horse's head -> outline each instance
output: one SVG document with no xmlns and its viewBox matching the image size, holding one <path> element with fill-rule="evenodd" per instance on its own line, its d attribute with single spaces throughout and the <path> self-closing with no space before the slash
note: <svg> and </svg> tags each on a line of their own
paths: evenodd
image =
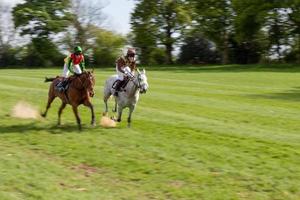
<svg viewBox="0 0 300 200">
<path fill-rule="evenodd" d="M 146 72 L 144 68 L 142 71 L 137 70 L 138 73 L 137 74 L 135 80 L 136 78 L 136 81 L 137 85 L 140 90 L 140 93 L 146 93 L 148 89 L 149 86 L 147 81 Z"/>
<path fill-rule="evenodd" d="M 83 80 L 83 87 L 88 91 L 90 96 L 93 97 L 95 93 L 94 90 L 95 83 L 95 79 L 94 76 L 93 71 L 87 71 L 82 74 Z"/>
</svg>

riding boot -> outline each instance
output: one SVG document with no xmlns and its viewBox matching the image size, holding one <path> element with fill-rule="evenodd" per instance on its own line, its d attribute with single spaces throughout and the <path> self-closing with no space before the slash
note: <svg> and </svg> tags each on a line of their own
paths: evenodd
<svg viewBox="0 0 300 200">
<path fill-rule="evenodd" d="M 62 92 L 66 90 L 66 86 L 68 82 L 68 79 L 63 79 L 63 80 L 59 82 L 56 86 L 57 90 L 60 92 Z"/>
<path fill-rule="evenodd" d="M 118 79 L 115 87 L 115 89 L 114 96 L 118 96 L 118 92 L 120 91 L 122 84 L 123 86 L 123 81 L 119 80 Z"/>
</svg>

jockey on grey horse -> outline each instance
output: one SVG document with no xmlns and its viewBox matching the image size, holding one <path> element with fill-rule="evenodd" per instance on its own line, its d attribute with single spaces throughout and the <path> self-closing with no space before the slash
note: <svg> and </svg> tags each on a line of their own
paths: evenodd
<svg viewBox="0 0 300 200">
<path fill-rule="evenodd" d="M 127 51 L 126 55 L 124 56 L 119 57 L 116 61 L 116 69 L 118 77 L 114 87 L 115 87 L 115 89 L 114 96 L 118 96 L 118 93 L 126 81 L 128 81 L 128 78 L 132 78 L 134 75 L 136 68 L 135 53 L 136 55 L 135 49 L 131 48 L 130 47 Z"/>
<path fill-rule="evenodd" d="M 106 80 L 104 88 L 104 96 L 105 110 L 103 115 L 107 115 L 108 111 L 108 106 L 107 102 L 110 96 L 115 93 L 119 93 L 115 95 L 115 111 L 118 111 L 118 115 L 117 120 L 119 122 L 121 121 L 122 113 L 123 109 L 127 107 L 129 108 L 129 113 L 127 121 L 128 121 L 128 127 L 130 127 L 131 121 L 131 115 L 134 110 L 139 99 L 139 93 L 146 93 L 149 86 L 147 80 L 146 73 L 145 69 L 141 72 L 136 68 L 134 56 L 126 61 L 126 56 L 128 58 L 132 56 L 131 53 L 135 53 L 134 49 L 129 49 L 126 54 L 125 58 L 118 58 L 116 65 L 117 71 L 117 75 L 113 75 Z M 126 84 L 123 90 L 120 89 L 123 84 L 122 82 L 126 80 L 127 79 Z M 114 90 L 116 83 L 121 85 L 117 85 Z"/>
</svg>

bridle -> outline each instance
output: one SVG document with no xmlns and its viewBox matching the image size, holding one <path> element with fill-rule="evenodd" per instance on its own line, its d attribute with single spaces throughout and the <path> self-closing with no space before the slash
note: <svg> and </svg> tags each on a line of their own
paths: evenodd
<svg viewBox="0 0 300 200">
<path fill-rule="evenodd" d="M 129 80 L 133 82 L 135 86 L 139 89 L 141 89 L 141 85 L 140 80 L 141 75 L 138 71 L 138 73 L 136 77 L 133 75 L 133 78 L 129 78 Z M 137 84 L 136 81 L 134 81 L 135 77 L 137 80 Z"/>
<path fill-rule="evenodd" d="M 141 73 L 138 70 L 138 73 L 136 77 L 134 75 L 132 79 L 131 77 L 130 79 L 134 84 L 136 87 L 136 88 L 140 90 L 140 93 L 146 93 L 147 91 L 147 82 L 143 83 L 142 84 L 142 80 L 144 82 L 145 80 L 140 77 L 145 74 Z M 135 78 L 137 79 L 135 82 Z"/>
</svg>

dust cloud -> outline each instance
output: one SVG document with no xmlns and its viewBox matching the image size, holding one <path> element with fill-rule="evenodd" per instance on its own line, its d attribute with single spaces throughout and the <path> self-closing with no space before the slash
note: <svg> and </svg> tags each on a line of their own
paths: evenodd
<svg viewBox="0 0 300 200">
<path fill-rule="evenodd" d="M 38 109 L 37 109 L 31 105 L 23 101 L 20 101 L 14 106 L 11 112 L 11 116 L 16 118 L 27 119 L 36 119 L 40 118 L 40 113 L 39 115 Z"/>
</svg>

